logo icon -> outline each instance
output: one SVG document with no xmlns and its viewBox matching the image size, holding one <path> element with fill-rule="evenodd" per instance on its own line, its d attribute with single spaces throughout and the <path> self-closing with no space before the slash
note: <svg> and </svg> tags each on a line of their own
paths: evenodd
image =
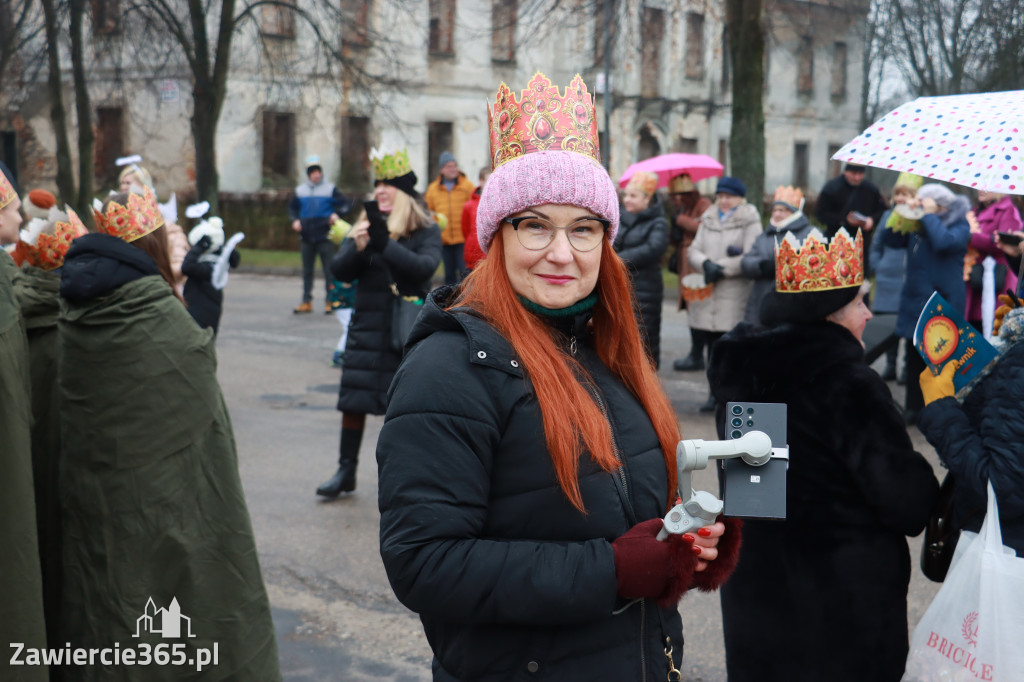
<svg viewBox="0 0 1024 682">
<path fill-rule="evenodd" d="M 143 615 L 137 619 L 137 629 L 133 637 L 139 637 L 141 632 L 147 632 L 161 635 L 165 638 L 177 638 L 182 637 L 182 624 L 184 620 L 186 637 L 196 637 L 191 631 L 191 619 L 181 614 L 181 610 L 175 596 L 168 608 L 157 609 L 151 596 L 147 602 Z"/>
<path fill-rule="evenodd" d="M 977 612 L 969 612 L 962 623 L 962 633 L 968 644 L 977 647 L 978 627 L 975 623 L 978 617 Z"/>
</svg>

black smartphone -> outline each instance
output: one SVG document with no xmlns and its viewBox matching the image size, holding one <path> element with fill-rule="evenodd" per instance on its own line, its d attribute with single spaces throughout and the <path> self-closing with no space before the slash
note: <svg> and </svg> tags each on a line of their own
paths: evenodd
<svg viewBox="0 0 1024 682">
<path fill-rule="evenodd" d="M 751 431 L 761 431 L 768 435 L 772 442 L 774 456 L 761 466 L 752 466 L 739 458 L 720 460 L 720 490 L 726 516 L 743 518 L 786 519 L 786 491 L 788 463 L 787 422 L 787 405 L 780 403 L 762 403 L 728 402 L 726 408 L 725 435 L 728 440 L 737 439 Z"/>
<path fill-rule="evenodd" d="M 1019 234 L 1003 232 L 996 232 L 1000 242 L 1010 245 L 1019 245 L 1024 238 Z"/>
</svg>

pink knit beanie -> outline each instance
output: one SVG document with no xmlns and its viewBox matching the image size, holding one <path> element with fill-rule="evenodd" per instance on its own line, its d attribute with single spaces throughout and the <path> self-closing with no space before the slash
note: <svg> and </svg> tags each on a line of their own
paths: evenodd
<svg viewBox="0 0 1024 682">
<path fill-rule="evenodd" d="M 590 209 L 599 217 L 612 221 L 607 233 L 609 242 L 613 242 L 619 226 L 619 201 L 614 185 L 606 170 L 592 159 L 579 153 L 566 151 L 546 151 L 529 153 L 500 165 L 487 180 L 477 211 L 477 237 L 482 250 L 487 253 L 492 240 L 505 218 L 530 207 L 545 204 L 570 205 Z"/>
</svg>

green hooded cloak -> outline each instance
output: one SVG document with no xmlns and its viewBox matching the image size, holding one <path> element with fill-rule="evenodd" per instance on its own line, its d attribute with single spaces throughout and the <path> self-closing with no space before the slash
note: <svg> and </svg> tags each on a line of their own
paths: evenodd
<svg viewBox="0 0 1024 682">
<path fill-rule="evenodd" d="M 0 248 L 0 645 L 6 653 L 0 657 L 0 680 L 16 682 L 48 679 L 48 670 L 42 666 L 10 666 L 10 659 L 16 652 L 9 644 L 19 643 L 28 648 L 40 649 L 46 646 L 41 573 L 37 538 L 30 441 L 31 415 L 28 351 L 23 321 L 14 294 L 12 280 L 18 271 L 9 254 Z"/>
<path fill-rule="evenodd" d="M 57 357 L 58 344 L 57 323 L 60 306 L 59 291 L 60 273 L 24 264 L 14 279 L 14 291 L 24 320 L 28 342 L 33 422 L 31 433 L 31 447 L 38 537 L 43 583 L 43 592 L 48 641 L 56 643 L 60 618 L 61 554 L 60 513 L 58 491 L 58 464 L 60 452 L 60 432 Z"/>
<path fill-rule="evenodd" d="M 132 647 L 183 644 L 186 660 L 198 660 L 197 649 L 219 650 L 218 664 L 197 672 L 195 666 L 135 666 L 100 665 L 68 668 L 69 679 L 124 680 L 280 680 L 275 635 L 239 474 L 232 425 L 217 381 L 213 333 L 199 328 L 160 276 L 144 276 L 88 301 L 64 301 L 59 322 L 63 453 L 61 480 L 64 544 L 64 638 L 73 647 Z M 152 631 L 168 626 L 166 608 L 173 613 L 180 606 L 180 637 L 164 637 Z"/>
</svg>

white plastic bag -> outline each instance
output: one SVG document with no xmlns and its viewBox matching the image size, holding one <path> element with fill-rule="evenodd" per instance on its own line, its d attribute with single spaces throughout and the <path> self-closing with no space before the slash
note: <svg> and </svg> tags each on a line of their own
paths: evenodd
<svg viewBox="0 0 1024 682">
<path fill-rule="evenodd" d="M 955 682 L 973 680 L 1008 682 L 1024 680 L 1024 558 L 1018 558 L 1013 550 L 1002 545 L 995 493 L 989 483 L 987 515 L 979 533 L 962 532 L 952 563 L 944 583 L 913 633 L 903 682 Z"/>
</svg>

